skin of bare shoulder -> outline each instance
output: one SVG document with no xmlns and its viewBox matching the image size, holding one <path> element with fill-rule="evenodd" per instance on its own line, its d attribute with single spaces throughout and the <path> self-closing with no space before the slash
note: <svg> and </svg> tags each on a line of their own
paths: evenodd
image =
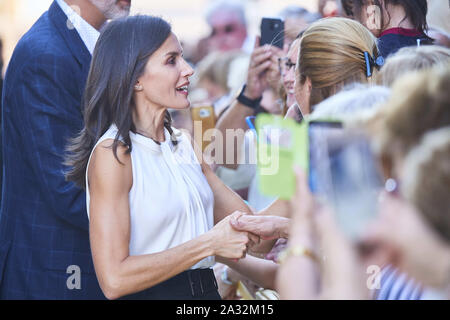
<svg viewBox="0 0 450 320">
<path fill-rule="evenodd" d="M 93 152 L 91 160 L 88 169 L 88 179 L 91 193 L 95 191 L 97 185 L 101 187 L 103 185 L 107 188 L 112 188 L 116 187 L 120 189 L 127 189 L 127 195 L 131 188 L 132 184 L 131 156 L 127 153 L 128 147 L 121 143 L 119 145 L 117 149 L 117 159 L 114 154 L 112 146 L 113 140 L 111 139 L 107 139 L 98 144 L 98 145 Z M 110 179 L 114 177 L 116 179 Z"/>
<path fill-rule="evenodd" d="M 102 276 L 115 271 L 109 268 L 114 268 L 114 264 L 108 264 L 109 261 L 121 261 L 129 256 L 130 222 L 130 213 L 128 195 L 132 185 L 131 155 L 126 153 L 127 149 L 126 145 L 119 145 L 117 151 L 117 155 L 121 163 L 115 157 L 111 146 L 113 140 L 109 139 L 100 143 L 94 151 L 91 160 L 88 173 L 90 197 L 90 239 L 94 262 L 96 266 L 97 275 L 101 286 L 107 282 Z"/>
</svg>

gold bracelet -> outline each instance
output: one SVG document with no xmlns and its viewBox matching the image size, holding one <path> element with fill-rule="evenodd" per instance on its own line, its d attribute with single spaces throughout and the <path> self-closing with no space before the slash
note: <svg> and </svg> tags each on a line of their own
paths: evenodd
<svg viewBox="0 0 450 320">
<path fill-rule="evenodd" d="M 318 263 L 319 263 L 319 260 L 314 252 L 304 247 L 299 245 L 294 245 L 296 246 L 291 246 L 286 249 L 279 254 L 278 259 L 279 264 L 284 264 L 287 260 L 289 258 L 293 256 L 296 257 L 304 256 L 309 258 Z"/>
</svg>

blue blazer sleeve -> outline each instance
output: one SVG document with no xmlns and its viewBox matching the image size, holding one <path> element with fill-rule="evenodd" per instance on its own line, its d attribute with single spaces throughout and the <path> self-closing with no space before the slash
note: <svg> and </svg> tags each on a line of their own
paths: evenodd
<svg viewBox="0 0 450 320">
<path fill-rule="evenodd" d="M 23 110 L 23 121 L 20 129 L 23 143 L 28 153 L 24 155 L 38 178 L 41 182 L 42 194 L 53 212 L 62 219 L 71 224 L 87 230 L 89 225 L 86 210 L 86 203 L 85 192 L 77 187 L 72 183 L 65 180 L 64 173 L 68 168 L 63 165 L 65 150 L 68 140 L 81 130 L 83 122 L 80 106 L 80 93 L 83 89 L 79 83 L 74 83 L 72 72 L 80 72 L 79 66 L 75 65 L 72 57 L 58 56 L 50 54 L 43 54 L 33 57 L 24 65 L 14 90 L 18 90 L 15 106 L 26 106 L 26 110 Z"/>
</svg>

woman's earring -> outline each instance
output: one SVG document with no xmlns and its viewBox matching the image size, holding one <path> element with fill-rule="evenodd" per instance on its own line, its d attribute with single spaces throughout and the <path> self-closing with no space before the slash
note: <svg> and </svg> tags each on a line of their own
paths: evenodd
<svg viewBox="0 0 450 320">
<path fill-rule="evenodd" d="M 139 84 L 138 84 L 134 86 L 135 90 L 138 91 L 142 91 L 143 90 L 143 86 Z"/>
</svg>

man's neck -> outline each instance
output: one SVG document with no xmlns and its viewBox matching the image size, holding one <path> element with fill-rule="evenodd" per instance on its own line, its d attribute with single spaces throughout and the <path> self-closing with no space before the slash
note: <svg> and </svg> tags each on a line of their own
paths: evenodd
<svg viewBox="0 0 450 320">
<path fill-rule="evenodd" d="M 100 10 L 93 4 L 88 0 L 64 0 L 67 4 L 73 8 L 84 20 L 96 29 L 99 30 L 103 25 L 106 21 L 106 18 Z"/>
<path fill-rule="evenodd" d="M 388 22 L 384 29 L 385 30 L 393 28 L 415 29 L 413 25 L 408 17 L 405 18 L 406 14 L 404 8 L 400 5 L 388 5 L 386 10 L 389 10 L 389 15 L 386 14 L 384 18 L 386 22 Z"/>
</svg>

